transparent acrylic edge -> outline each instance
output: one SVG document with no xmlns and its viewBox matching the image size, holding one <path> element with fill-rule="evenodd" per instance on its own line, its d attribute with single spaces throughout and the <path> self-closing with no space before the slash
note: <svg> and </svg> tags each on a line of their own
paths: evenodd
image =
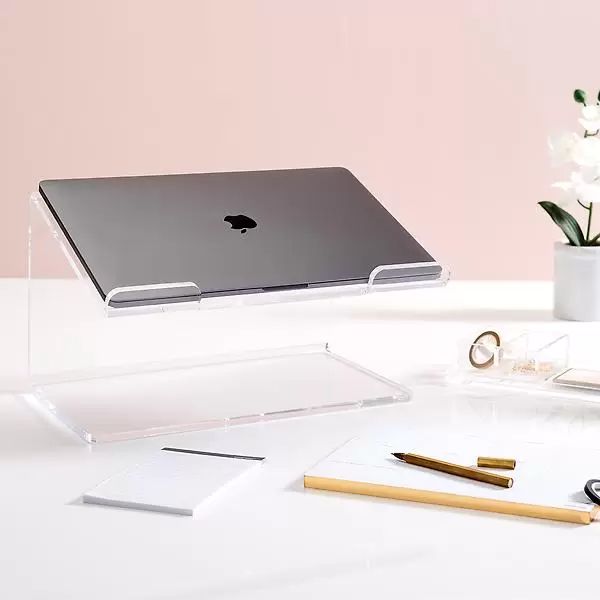
<svg viewBox="0 0 600 600">
<path fill-rule="evenodd" d="M 252 361 L 267 358 L 294 356 L 312 353 L 322 353 L 395 389 L 397 393 L 375 398 L 366 398 L 356 401 L 335 403 L 298 408 L 288 408 L 279 410 L 195 421 L 185 424 L 170 425 L 152 428 L 132 429 L 111 434 L 104 434 L 89 430 L 74 423 L 47 399 L 44 390 L 54 384 L 50 383 L 35 387 L 27 396 L 39 406 L 44 409 L 63 426 L 69 429 L 87 443 L 99 443 L 143 438 L 174 433 L 180 433 L 263 422 L 288 418 L 318 415 L 356 409 L 365 409 L 407 402 L 411 399 L 411 392 L 409 388 L 364 367 L 331 351 L 328 344 L 314 344 L 310 345 L 282 347 L 271 349 L 219 355 L 194 362 L 188 361 L 173 363 L 169 366 L 161 364 L 161 368 L 165 370 L 183 368 L 191 368 L 223 363 Z M 127 370 L 119 374 L 124 376 L 141 374 L 139 370 Z M 155 371 L 153 367 L 146 365 L 150 370 Z M 67 382 L 76 381 L 70 378 Z M 97 375 L 90 379 L 103 376 Z M 56 384 L 64 383 L 57 380 Z M 116 376 L 112 371 L 111 376 Z"/>
</svg>

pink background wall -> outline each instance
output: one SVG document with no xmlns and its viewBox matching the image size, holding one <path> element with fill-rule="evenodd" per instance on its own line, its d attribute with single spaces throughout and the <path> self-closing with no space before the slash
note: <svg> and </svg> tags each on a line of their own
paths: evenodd
<svg viewBox="0 0 600 600">
<path fill-rule="evenodd" d="M 548 186 L 555 179 L 545 149 L 546 134 L 576 125 L 577 109 L 569 97 L 574 86 L 598 90 L 600 4 L 595 0 L 442 0 L 352 1 L 344 0 L 196 1 L 104 0 L 100 2 L 0 0 L 0 217 L 0 276 L 24 275 L 25 261 L 26 198 L 40 179 L 49 178 L 333 165 L 347 165 L 458 278 L 551 278 L 551 242 L 559 236 L 535 202 L 555 196 Z"/>
</svg>

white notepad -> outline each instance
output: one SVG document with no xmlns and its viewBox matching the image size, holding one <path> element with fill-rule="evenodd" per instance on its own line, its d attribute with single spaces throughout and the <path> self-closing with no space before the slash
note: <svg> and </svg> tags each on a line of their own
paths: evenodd
<svg viewBox="0 0 600 600">
<path fill-rule="evenodd" d="M 162 448 L 154 458 L 131 469 L 111 477 L 83 495 L 83 502 L 120 507 L 146 510 L 193 516 L 201 503 L 238 478 L 262 463 L 264 457 L 233 455 L 175 448 Z"/>
<path fill-rule="evenodd" d="M 583 489 L 587 480 L 600 476 L 600 450 L 568 449 L 533 443 L 495 442 L 474 436 L 445 435 L 441 437 L 414 435 L 399 435 L 395 442 L 385 442 L 355 437 L 305 473 L 305 487 L 413 501 L 580 523 L 589 523 L 600 509 L 586 497 Z M 408 464 L 393 457 L 391 452 L 410 452 L 468 466 L 476 466 L 477 456 L 515 457 L 517 463 L 515 471 L 485 469 L 511 476 L 514 480 L 513 488 L 502 488 Z"/>
</svg>

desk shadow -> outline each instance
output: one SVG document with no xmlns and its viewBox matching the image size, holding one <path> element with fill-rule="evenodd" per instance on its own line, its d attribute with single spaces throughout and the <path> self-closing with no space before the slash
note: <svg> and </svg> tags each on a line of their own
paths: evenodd
<svg viewBox="0 0 600 600">
<path fill-rule="evenodd" d="M 399 568 L 408 564 L 421 560 L 432 553 L 423 545 L 416 548 L 412 546 L 408 549 L 376 554 L 366 557 L 362 555 L 347 560 L 307 566 L 298 566 L 290 562 L 290 567 L 273 573 L 255 574 L 236 580 L 227 581 L 220 584 L 199 587 L 195 590 L 171 596 L 172 600 L 197 600 L 201 598 L 219 599 L 247 598 L 252 593 L 273 591 L 309 581 L 316 582 L 325 582 L 329 580 L 347 576 L 361 570 L 367 570 L 391 567 Z M 146 600 L 158 600 L 165 597 L 150 596 Z"/>
</svg>

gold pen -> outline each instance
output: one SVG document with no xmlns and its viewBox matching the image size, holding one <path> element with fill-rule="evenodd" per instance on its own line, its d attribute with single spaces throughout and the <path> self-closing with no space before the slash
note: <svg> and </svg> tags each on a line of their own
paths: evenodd
<svg viewBox="0 0 600 600">
<path fill-rule="evenodd" d="M 392 453 L 393 456 L 406 463 L 431 469 L 453 475 L 465 478 L 495 485 L 502 487 L 509 488 L 513 486 L 513 479 L 506 476 L 481 470 L 476 468 L 464 466 L 443 461 L 436 459 L 409 453 Z"/>
</svg>

